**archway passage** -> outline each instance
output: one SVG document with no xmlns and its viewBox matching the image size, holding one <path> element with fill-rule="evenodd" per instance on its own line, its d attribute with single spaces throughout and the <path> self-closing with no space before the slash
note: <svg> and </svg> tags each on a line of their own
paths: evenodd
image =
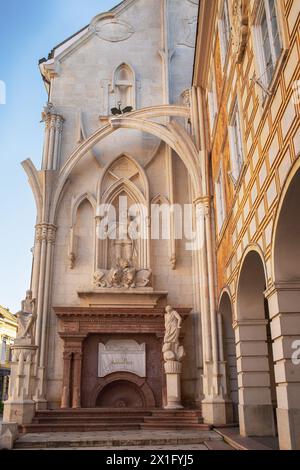
<svg viewBox="0 0 300 470">
<path fill-rule="evenodd" d="M 269 290 L 267 294 L 269 302 L 270 315 L 272 319 L 272 334 L 274 342 L 275 359 L 276 363 L 275 368 L 276 373 L 278 406 L 277 413 L 279 441 L 281 450 L 300 449 L 300 367 L 299 363 L 300 353 L 300 227 L 299 209 L 300 205 L 300 171 L 298 162 L 298 168 L 293 171 L 287 181 L 285 186 L 274 232 L 273 245 L 273 260 L 274 284 Z"/>
<path fill-rule="evenodd" d="M 219 307 L 219 311 L 222 317 L 223 334 L 224 356 L 226 362 L 227 390 L 228 395 L 232 403 L 233 419 L 234 422 L 238 421 L 238 386 L 237 363 L 236 355 L 235 336 L 233 326 L 233 319 L 231 302 L 228 293 L 223 293 Z"/>
<path fill-rule="evenodd" d="M 237 366 L 239 389 L 239 413 L 240 431 L 242 435 L 255 436 L 274 436 L 276 432 L 276 426 L 274 408 L 276 408 L 276 392 L 274 376 L 274 362 L 272 350 L 272 341 L 270 335 L 270 327 L 269 314 L 264 294 L 266 287 L 265 273 L 262 259 L 256 250 L 248 253 L 243 262 L 240 274 L 237 293 L 237 321 L 235 327 L 237 354 Z"/>
<path fill-rule="evenodd" d="M 136 385 L 131 382 L 123 380 L 117 380 L 117 381 L 110 383 L 104 387 L 104 389 L 100 391 L 96 401 L 96 407 L 111 408 L 145 408 L 145 401 L 140 389 Z"/>
</svg>

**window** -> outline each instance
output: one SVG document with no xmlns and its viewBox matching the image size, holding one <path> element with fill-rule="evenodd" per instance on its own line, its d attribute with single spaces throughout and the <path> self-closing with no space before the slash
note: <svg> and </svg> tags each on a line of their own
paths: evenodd
<svg viewBox="0 0 300 470">
<path fill-rule="evenodd" d="M 223 171 L 221 167 L 218 177 L 218 178 L 215 184 L 216 205 L 217 215 L 217 219 L 218 231 L 220 232 L 224 223 L 226 214 L 225 199 L 224 185 L 223 178 Z"/>
<path fill-rule="evenodd" d="M 282 49 L 276 6 L 276 0 L 262 0 L 262 7 L 258 17 L 257 28 L 258 37 L 257 46 L 258 58 L 259 56 L 260 78 L 261 82 L 267 87 L 270 85 L 278 59 L 280 56 Z"/>
<path fill-rule="evenodd" d="M 217 96 L 216 85 L 215 75 L 214 70 L 213 70 L 208 93 L 208 104 L 209 112 L 210 128 L 212 134 L 214 126 L 214 125 L 218 110 Z"/>
<path fill-rule="evenodd" d="M 230 153 L 231 159 L 231 176 L 235 184 L 238 179 L 244 163 L 243 147 L 242 134 L 240 120 L 239 108 L 238 104 L 238 100 L 236 99 L 231 117 L 229 128 Z"/>
<path fill-rule="evenodd" d="M 231 33 L 231 29 L 229 13 L 228 0 L 224 0 L 223 8 L 220 21 L 219 22 L 220 43 L 221 47 L 221 57 L 223 66 L 224 66 L 229 46 Z"/>
</svg>

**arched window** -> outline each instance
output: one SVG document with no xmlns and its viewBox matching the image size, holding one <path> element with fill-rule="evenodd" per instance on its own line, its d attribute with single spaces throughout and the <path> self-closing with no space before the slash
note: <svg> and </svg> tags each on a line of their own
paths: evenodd
<svg viewBox="0 0 300 470">
<path fill-rule="evenodd" d="M 127 64 L 123 63 L 117 67 L 114 73 L 113 82 L 113 87 L 115 94 L 115 105 L 123 109 L 130 106 L 135 110 L 136 104 L 136 93 L 135 74 L 133 68 Z"/>
</svg>

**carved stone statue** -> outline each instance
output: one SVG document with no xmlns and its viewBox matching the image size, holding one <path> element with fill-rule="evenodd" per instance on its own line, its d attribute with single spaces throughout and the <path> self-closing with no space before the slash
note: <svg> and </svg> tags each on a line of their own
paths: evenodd
<svg viewBox="0 0 300 470">
<path fill-rule="evenodd" d="M 17 345 L 26 344 L 32 344 L 33 340 L 33 327 L 36 320 L 36 316 L 35 309 L 36 300 L 32 298 L 32 291 L 28 290 L 26 293 L 26 298 L 22 301 L 21 306 L 21 310 L 16 315 L 18 323 L 18 330 L 17 337 L 15 343 Z"/>
<path fill-rule="evenodd" d="M 184 348 L 179 343 L 179 337 L 182 323 L 182 319 L 179 313 L 170 306 L 166 306 L 165 323 L 165 332 L 163 350 L 164 361 L 181 361 L 185 354 Z"/>
<path fill-rule="evenodd" d="M 236 63 L 241 63 L 243 59 L 245 53 L 249 31 L 248 6 L 248 0 L 234 0 L 232 4 L 232 38 L 233 52 L 236 58 Z"/>
</svg>

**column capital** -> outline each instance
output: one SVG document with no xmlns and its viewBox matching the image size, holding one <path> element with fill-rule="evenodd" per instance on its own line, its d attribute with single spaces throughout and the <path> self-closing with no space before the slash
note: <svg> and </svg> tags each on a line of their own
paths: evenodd
<svg viewBox="0 0 300 470">
<path fill-rule="evenodd" d="M 268 323 L 268 320 L 266 319 L 242 319 L 238 320 L 234 320 L 233 325 L 233 329 L 235 329 L 242 326 L 258 326 L 265 325 L 265 327 Z"/>
<path fill-rule="evenodd" d="M 57 227 L 55 225 L 47 223 L 41 223 L 36 225 L 36 240 L 40 242 L 41 241 L 45 241 L 52 244 L 55 242 L 55 238 Z"/>
<path fill-rule="evenodd" d="M 300 282 L 298 281 L 282 281 L 278 282 L 275 282 L 270 285 L 264 292 L 264 294 L 267 299 L 271 297 L 275 292 L 292 291 L 300 291 Z"/>
<path fill-rule="evenodd" d="M 210 207 L 211 201 L 212 201 L 212 197 L 208 195 L 204 196 L 200 196 L 194 199 L 193 202 L 193 203 L 195 206 L 200 205 L 208 207 Z"/>
</svg>

